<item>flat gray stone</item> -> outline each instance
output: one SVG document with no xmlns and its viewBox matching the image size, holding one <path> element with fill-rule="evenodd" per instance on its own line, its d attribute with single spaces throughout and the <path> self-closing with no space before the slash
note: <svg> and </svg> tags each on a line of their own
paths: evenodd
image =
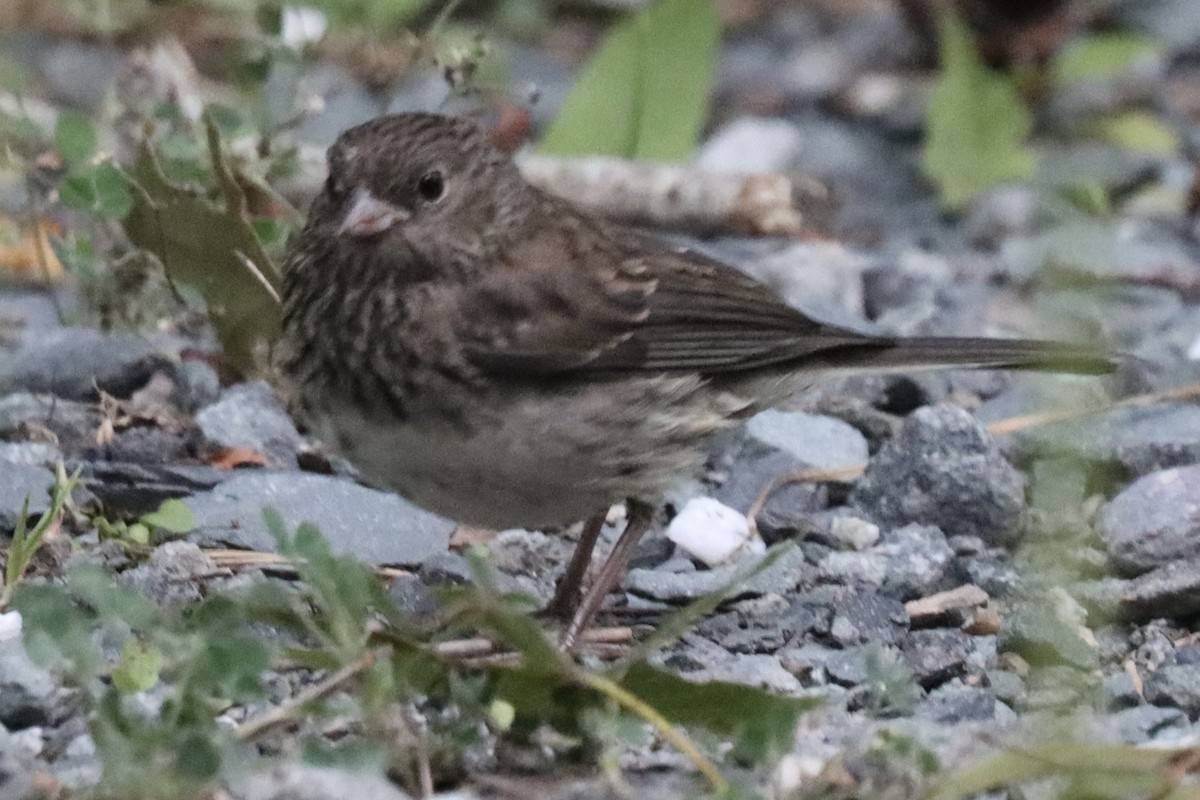
<svg viewBox="0 0 1200 800">
<path fill-rule="evenodd" d="M 49 508 L 49 490 L 54 484 L 54 474 L 45 467 L 19 463 L 1 463 L 0 468 L 0 534 L 8 534 L 13 530 L 20 516 L 23 505 L 28 497 L 28 514 L 41 514 Z"/>
<path fill-rule="evenodd" d="M 87 328 L 64 328 L 45 332 L 41 335 L 22 339 L 13 352 L 0 352 L 0 395 L 21 391 L 52 394 L 68 400 L 95 400 L 98 389 L 118 397 L 127 397 L 143 386 L 158 369 L 172 369 L 170 361 L 152 342 L 131 334 L 109 334 Z"/>
<path fill-rule="evenodd" d="M 623 582 L 624 588 L 632 593 L 664 602 L 685 603 L 737 583 L 739 590 L 734 596 L 746 596 L 773 593 L 785 595 L 793 590 L 804 578 L 813 576 L 814 568 L 807 563 L 803 551 L 798 547 L 789 547 L 787 551 L 779 555 L 772 564 L 755 573 L 765 556 L 750 556 L 734 564 L 722 566 L 715 569 L 681 573 L 675 573 L 657 569 L 633 569 L 628 572 Z"/>
<path fill-rule="evenodd" d="M 293 472 L 257 472 L 238 476 L 184 501 L 196 517 L 198 527 L 188 538 L 196 544 L 273 551 L 277 547 L 263 519 L 263 509 L 269 507 L 279 512 L 292 533 L 301 522 L 316 524 L 336 552 L 348 554 L 371 564 L 417 564 L 433 554 L 445 551 L 456 523 L 418 508 L 395 494 L 381 492 L 341 479 L 328 476 Z"/>
<path fill-rule="evenodd" d="M 811 467 L 821 469 L 833 469 L 864 463 L 869 456 L 867 440 L 859 431 L 841 420 L 827 416 L 770 409 L 754 415 L 746 424 L 747 446 L 758 445 L 764 448 L 782 450 Z"/>
</svg>

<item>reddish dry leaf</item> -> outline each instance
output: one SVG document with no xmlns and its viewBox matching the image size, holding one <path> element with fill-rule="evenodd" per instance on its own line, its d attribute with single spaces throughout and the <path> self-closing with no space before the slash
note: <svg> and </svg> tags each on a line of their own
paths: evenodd
<svg viewBox="0 0 1200 800">
<path fill-rule="evenodd" d="M 42 285 L 56 285 L 65 281 L 67 275 L 49 242 L 49 235 L 59 235 L 62 231 L 58 225 L 48 220 L 42 220 L 38 223 L 36 235 L 22 226 L 20 240 L 11 244 L 0 242 L 0 273 L 6 273 L 18 282 Z M 12 223 L 10 219 L 0 216 L 0 224 Z"/>
</svg>

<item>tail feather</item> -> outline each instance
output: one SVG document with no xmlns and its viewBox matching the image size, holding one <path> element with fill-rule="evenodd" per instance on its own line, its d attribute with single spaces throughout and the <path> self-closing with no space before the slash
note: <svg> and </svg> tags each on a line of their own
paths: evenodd
<svg viewBox="0 0 1200 800">
<path fill-rule="evenodd" d="M 1113 372 L 1123 360 L 1120 354 L 1096 348 L 1042 340 L 939 337 L 869 339 L 861 343 L 849 343 L 821 353 L 821 359 L 836 369 L 880 371 L 927 367 L 965 367 L 1045 371 L 1084 374 L 1101 374 Z"/>
</svg>

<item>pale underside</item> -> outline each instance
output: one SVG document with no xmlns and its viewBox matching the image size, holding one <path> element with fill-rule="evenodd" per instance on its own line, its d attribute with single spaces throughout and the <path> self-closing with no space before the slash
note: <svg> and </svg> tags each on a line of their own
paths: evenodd
<svg viewBox="0 0 1200 800">
<path fill-rule="evenodd" d="M 730 392 L 716 390 L 696 375 L 665 376 L 568 384 L 549 394 L 542 387 L 491 389 L 473 404 L 471 429 L 446 422 L 437 415 L 415 417 L 403 422 L 364 418 L 361 410 L 350 406 L 333 407 L 326 416 L 327 434 L 369 477 L 391 487 L 416 504 L 463 523 L 496 529 L 556 527 L 578 521 L 631 497 L 654 503 L 670 485 L 701 470 L 714 433 L 733 425 L 753 404 Z"/>
</svg>

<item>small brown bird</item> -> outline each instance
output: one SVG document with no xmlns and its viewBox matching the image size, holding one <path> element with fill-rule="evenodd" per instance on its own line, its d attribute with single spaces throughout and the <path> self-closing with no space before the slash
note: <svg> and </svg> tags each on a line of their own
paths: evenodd
<svg viewBox="0 0 1200 800">
<path fill-rule="evenodd" d="M 323 421 L 328 436 L 362 469 L 420 505 L 461 522 L 492 528 L 548 528 L 589 519 L 551 608 L 575 614 L 563 638 L 569 645 L 618 580 L 635 543 L 651 524 L 655 505 L 668 485 L 702 466 L 713 434 L 835 372 L 899 370 L 916 366 L 948 365 L 1100 372 L 1113 368 L 1112 355 L 1083 347 L 1025 340 L 878 337 L 823 324 L 786 305 L 763 285 L 720 263 L 686 252 L 677 252 L 594 218 L 525 183 L 509 156 L 471 121 L 428 114 L 398 114 L 376 119 L 344 132 L 328 152 L 329 178 L 290 248 L 284 269 L 282 368 L 302 403 Z M 607 508 L 628 502 L 627 527 L 582 602 L 578 593 Z"/>
</svg>

